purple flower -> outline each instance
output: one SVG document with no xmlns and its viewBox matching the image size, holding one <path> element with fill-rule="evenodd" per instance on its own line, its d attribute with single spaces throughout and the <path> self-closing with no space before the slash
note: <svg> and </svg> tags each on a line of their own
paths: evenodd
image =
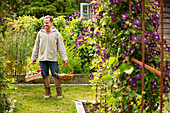
<svg viewBox="0 0 170 113">
<path fill-rule="evenodd" d="M 138 83 L 135 81 L 134 80 L 132 84 L 131 82 L 131 86 L 135 88 L 138 86 Z"/>
<path fill-rule="evenodd" d="M 136 30 L 141 31 L 141 28 L 139 27 L 136 28 L 138 29 Z"/>
<path fill-rule="evenodd" d="M 82 35 L 80 35 L 75 42 L 75 43 L 78 49 L 82 44 L 84 44 L 85 39 L 84 38 Z"/>
<path fill-rule="evenodd" d="M 92 78 L 93 80 L 94 76 L 94 75 L 90 73 L 88 78 Z"/>
<path fill-rule="evenodd" d="M 104 88 L 101 88 L 101 91 L 104 91 Z"/>
<path fill-rule="evenodd" d="M 129 28 L 129 25 L 127 24 L 121 24 L 121 27 L 125 29 L 125 28 Z"/>
<path fill-rule="evenodd" d="M 148 40 L 145 36 L 144 40 L 146 44 L 148 41 Z M 143 40 L 141 37 L 141 42 Z"/>
<path fill-rule="evenodd" d="M 166 47 L 165 51 L 166 50 L 168 52 L 170 52 L 170 47 Z"/>
<path fill-rule="evenodd" d="M 125 47 L 126 43 L 124 40 L 121 44 L 123 48 Z"/>
<path fill-rule="evenodd" d="M 79 23 L 80 24 L 83 20 L 82 18 Z"/>
<path fill-rule="evenodd" d="M 157 19 L 159 19 L 159 16 L 157 12 L 155 12 L 152 16 L 152 18 Z"/>
<path fill-rule="evenodd" d="M 140 9 L 141 7 L 142 9 L 142 5 L 140 1 L 136 3 L 136 7 Z"/>
<path fill-rule="evenodd" d="M 160 34 L 154 33 L 153 35 L 153 39 L 157 41 L 159 41 L 160 40 L 159 35 Z"/>
<path fill-rule="evenodd" d="M 101 55 L 105 55 L 106 54 L 106 50 L 105 49 L 101 51 Z"/>
<path fill-rule="evenodd" d="M 158 54 L 157 53 L 157 50 L 153 50 L 152 53 L 154 55 Z"/>
<path fill-rule="evenodd" d="M 8 7 L 11 12 L 12 10 L 12 8 L 10 7 Z"/>
<path fill-rule="evenodd" d="M 152 12 L 152 11 L 151 7 L 147 7 L 148 11 L 151 12 Z"/>
<path fill-rule="evenodd" d="M 97 32 L 96 31 L 95 36 L 97 36 L 101 33 Z"/>
<path fill-rule="evenodd" d="M 126 20 L 128 16 L 127 13 L 122 13 L 121 15 L 121 19 L 124 20 Z"/>
<path fill-rule="evenodd" d="M 146 58 L 147 60 L 151 60 L 152 57 L 150 53 L 147 53 Z"/>
<path fill-rule="evenodd" d="M 100 51 L 99 49 L 97 50 L 96 51 L 97 54 L 101 52 Z"/>
<path fill-rule="evenodd" d="M 137 80 L 140 80 L 142 77 L 143 76 L 139 73 L 138 72 L 135 76 L 136 81 Z"/>
<path fill-rule="evenodd" d="M 139 27 L 141 24 L 140 20 L 138 19 L 132 19 L 133 23 Z"/>
<path fill-rule="evenodd" d="M 88 28 L 89 27 L 84 27 L 83 32 L 87 32 Z"/>
<path fill-rule="evenodd" d="M 169 92 L 168 86 L 167 88 L 166 86 L 163 90 L 163 93 L 167 96 Z"/>
<path fill-rule="evenodd" d="M 168 81 L 164 79 L 163 82 L 164 86 L 169 86 L 169 85 Z"/>
<path fill-rule="evenodd" d="M 105 11 L 100 11 L 99 14 L 100 18 L 103 18 L 103 13 L 105 13 Z"/>
<path fill-rule="evenodd" d="M 0 22 L 4 22 L 5 19 L 1 18 L 0 17 Z"/>
<path fill-rule="evenodd" d="M 113 11 L 109 11 L 110 16 L 113 17 L 115 16 L 115 12 Z"/>
<path fill-rule="evenodd" d="M 113 17 L 112 20 L 112 22 L 115 22 L 116 21 L 116 17 Z"/>
<path fill-rule="evenodd" d="M 137 36 L 132 36 L 132 41 L 137 42 L 139 42 L 139 37 Z"/>
<path fill-rule="evenodd" d="M 155 87 L 156 86 L 158 85 L 158 82 L 155 80 L 153 80 L 152 83 Z"/>
<path fill-rule="evenodd" d="M 76 33 L 74 32 L 69 36 L 71 37 Z"/>
<path fill-rule="evenodd" d="M 149 107 L 150 103 L 146 101 L 145 102 L 144 106 L 147 107 Z"/>
<path fill-rule="evenodd" d="M 91 27 L 90 31 L 94 31 L 94 27 Z"/>
<path fill-rule="evenodd" d="M 128 80 L 128 82 L 132 84 L 134 82 L 134 78 L 132 77 L 131 76 Z"/>
<path fill-rule="evenodd" d="M 139 65 L 137 63 L 133 63 L 133 66 L 137 68 Z"/>
<path fill-rule="evenodd" d="M 151 90 L 155 90 L 157 86 L 156 87 L 153 83 L 151 86 Z"/>
<path fill-rule="evenodd" d="M 97 48 L 100 49 L 101 49 L 100 45 L 97 45 Z"/>
<path fill-rule="evenodd" d="M 135 11 L 136 10 L 134 5 L 131 5 L 131 11 Z"/>
<path fill-rule="evenodd" d="M 100 74 L 99 78 L 103 77 L 102 76 L 102 74 Z"/>
</svg>

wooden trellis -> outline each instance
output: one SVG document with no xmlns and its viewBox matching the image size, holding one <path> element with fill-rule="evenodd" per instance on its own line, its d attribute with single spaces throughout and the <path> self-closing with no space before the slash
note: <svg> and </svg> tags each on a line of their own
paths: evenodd
<svg viewBox="0 0 170 113">
<path fill-rule="evenodd" d="M 153 72 L 160 76 L 160 113 L 162 113 L 162 101 L 163 85 L 163 75 L 164 77 L 163 72 L 163 36 L 164 32 L 163 28 L 164 30 L 163 19 L 163 7 L 164 1 L 162 0 L 160 0 L 161 12 L 160 11 L 161 16 L 160 18 L 161 22 L 160 20 L 161 28 L 160 27 L 161 31 L 160 30 L 161 37 L 161 47 L 160 45 L 161 49 L 161 68 L 160 70 L 162 71 L 159 71 L 150 66 L 145 64 L 145 43 L 144 38 L 145 40 L 145 0 L 142 0 L 142 9 L 143 9 L 142 12 L 142 62 L 141 62 L 134 58 L 131 58 L 130 60 L 140 65 L 141 67 L 142 65 L 142 92 L 141 90 L 142 94 L 141 93 L 142 97 L 142 108 L 141 113 L 143 113 L 144 105 L 144 81 L 145 83 L 144 78 L 144 74 L 145 68 L 151 71 L 152 72 Z M 129 20 L 131 23 L 131 14 L 132 16 L 131 9 L 131 0 L 129 0 Z M 97 83 L 96 85 L 96 101 L 97 99 Z M 129 101 L 127 104 L 128 104 L 128 113 L 130 113 L 129 105 Z M 107 111 L 106 104 L 106 99 L 105 102 L 105 112 L 107 112 L 106 109 Z M 129 43 L 130 45 L 130 40 L 131 34 L 130 32 L 129 39 Z M 101 2 L 98 0 L 97 0 L 97 2 Z M 124 113 L 123 108 L 122 111 Z M 106 93 L 106 88 L 105 91 Z"/>
</svg>

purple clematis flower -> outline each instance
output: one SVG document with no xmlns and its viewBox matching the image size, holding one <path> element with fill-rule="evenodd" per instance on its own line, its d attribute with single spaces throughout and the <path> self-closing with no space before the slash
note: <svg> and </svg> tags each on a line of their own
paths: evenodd
<svg viewBox="0 0 170 113">
<path fill-rule="evenodd" d="M 4 22 L 5 20 L 6 19 L 0 18 L 0 22 Z"/>
<path fill-rule="evenodd" d="M 88 31 L 88 27 L 84 27 L 83 32 L 87 32 Z"/>
<path fill-rule="evenodd" d="M 152 52 L 153 55 L 157 55 L 157 50 L 154 49 Z"/>
<path fill-rule="evenodd" d="M 131 11 L 135 11 L 136 10 L 134 5 L 131 5 Z"/>
<path fill-rule="evenodd" d="M 113 17 L 112 20 L 112 22 L 115 22 L 116 21 L 116 17 Z"/>
<path fill-rule="evenodd" d="M 131 86 L 135 88 L 138 86 L 138 83 L 135 81 L 134 80 L 132 84 L 131 82 Z"/>
<path fill-rule="evenodd" d="M 152 56 L 150 53 L 147 53 L 146 58 L 147 60 L 151 60 Z"/>
<path fill-rule="evenodd" d="M 137 36 L 132 36 L 132 41 L 137 42 L 139 42 L 139 37 Z"/>
<path fill-rule="evenodd" d="M 150 103 L 147 101 L 146 100 L 144 106 L 147 107 L 149 107 Z"/>
<path fill-rule="evenodd" d="M 163 92 L 166 96 L 166 98 L 169 92 L 168 86 L 167 88 L 166 86 L 163 90 Z"/>
<path fill-rule="evenodd" d="M 124 40 L 121 44 L 123 48 L 125 47 L 126 43 Z"/>
<path fill-rule="evenodd" d="M 94 27 L 91 27 L 90 31 L 94 31 Z"/>
<path fill-rule="evenodd" d="M 124 20 L 126 20 L 128 16 L 127 13 L 122 13 L 121 15 L 121 19 Z"/>
<path fill-rule="evenodd" d="M 131 76 L 128 80 L 128 82 L 132 84 L 134 82 L 134 78 L 132 77 Z"/>
<path fill-rule="evenodd" d="M 159 35 L 160 34 L 154 33 L 153 35 L 153 39 L 157 41 L 159 41 L 160 40 Z"/>
<path fill-rule="evenodd" d="M 139 73 L 138 72 L 135 76 L 136 81 L 137 80 L 140 80 L 142 77 L 143 76 Z"/>
<path fill-rule="evenodd" d="M 149 40 L 145 37 L 144 39 L 145 43 L 145 45 L 148 41 Z M 143 40 L 141 37 L 141 42 Z"/>
<path fill-rule="evenodd" d="M 133 23 L 139 27 L 141 24 L 141 23 L 139 19 L 133 19 L 133 21 L 132 19 Z"/>
<path fill-rule="evenodd" d="M 84 38 L 82 35 L 80 35 L 75 42 L 75 43 L 78 49 L 79 48 L 80 48 L 81 45 L 84 44 L 85 39 Z"/>
<path fill-rule="evenodd" d="M 115 12 L 113 11 L 109 11 L 110 16 L 113 17 L 115 16 Z"/>
<path fill-rule="evenodd" d="M 137 68 L 139 65 L 137 63 L 133 63 L 133 66 Z"/>
<path fill-rule="evenodd" d="M 136 7 L 140 9 L 141 7 L 142 9 L 142 5 L 140 1 L 136 3 Z"/>
<path fill-rule="evenodd" d="M 88 78 L 92 78 L 93 80 L 94 76 L 94 75 L 90 73 Z"/>
</svg>

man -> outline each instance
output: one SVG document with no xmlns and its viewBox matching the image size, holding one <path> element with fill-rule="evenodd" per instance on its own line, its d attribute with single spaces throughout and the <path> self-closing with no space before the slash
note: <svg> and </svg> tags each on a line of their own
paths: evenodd
<svg viewBox="0 0 170 113">
<path fill-rule="evenodd" d="M 33 64 L 36 62 L 37 58 L 38 58 L 40 65 L 42 71 L 43 81 L 45 88 L 46 93 L 44 97 L 46 99 L 51 97 L 50 85 L 49 74 L 49 67 L 54 78 L 54 82 L 56 87 L 57 97 L 58 98 L 63 98 L 61 90 L 61 81 L 55 73 L 58 73 L 58 51 L 62 60 L 64 65 L 67 65 L 67 56 L 63 41 L 61 35 L 58 30 L 54 27 L 52 26 L 53 24 L 53 18 L 50 16 L 48 15 L 44 17 L 44 28 L 43 28 L 38 32 L 35 43 L 31 58 Z"/>
</svg>

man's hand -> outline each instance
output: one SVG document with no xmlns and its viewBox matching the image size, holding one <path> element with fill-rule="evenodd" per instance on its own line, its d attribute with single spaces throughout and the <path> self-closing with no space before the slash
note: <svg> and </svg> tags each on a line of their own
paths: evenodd
<svg viewBox="0 0 170 113">
<path fill-rule="evenodd" d="M 36 60 L 32 60 L 32 64 L 35 64 L 36 62 Z"/>
<path fill-rule="evenodd" d="M 67 61 L 63 61 L 63 65 L 68 65 Z"/>
</svg>

